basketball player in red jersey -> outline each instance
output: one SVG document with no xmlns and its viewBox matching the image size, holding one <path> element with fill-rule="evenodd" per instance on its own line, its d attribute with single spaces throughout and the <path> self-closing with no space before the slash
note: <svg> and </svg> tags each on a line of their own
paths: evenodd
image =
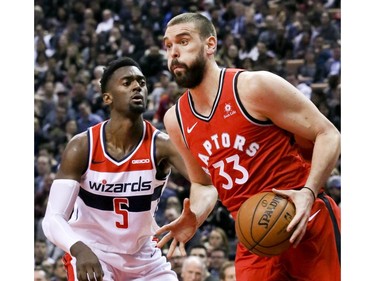
<svg viewBox="0 0 375 281">
<path fill-rule="evenodd" d="M 153 240 L 157 227 L 154 217 L 158 201 L 170 175 L 172 164 L 182 175 L 187 176 L 183 160 L 177 152 L 166 134 L 161 132 L 143 119 L 142 114 L 145 110 L 148 91 L 145 78 L 138 64 L 129 57 L 113 61 L 105 70 L 101 79 L 101 88 L 104 102 L 110 109 L 110 119 L 98 124 L 75 136 L 68 144 L 63 154 L 61 164 L 55 180 L 52 185 L 43 225 L 44 231 L 48 239 L 66 252 L 64 259 L 69 281 L 78 280 L 114 280 L 118 281 L 139 280 L 178 281 L 177 276 Z"/>
<path fill-rule="evenodd" d="M 165 116 L 164 120 L 167 131 L 185 161 L 192 186 L 190 198 L 184 200 L 184 209 L 180 217 L 173 222 L 160 228 L 157 235 L 166 234 L 159 243 L 159 248 L 172 239 L 168 255 L 178 246 L 182 252 L 185 244 L 210 213 L 212 204 L 218 197 L 235 218 L 239 207 L 249 196 L 264 191 L 271 191 L 290 198 L 296 206 L 296 215 L 288 226 L 288 231 L 293 231 L 290 241 L 293 245 L 283 254 L 269 258 L 262 258 L 251 253 L 241 245 L 236 246 L 236 276 L 238 281 L 259 280 L 265 281 L 298 280 L 340 281 L 340 210 L 333 200 L 322 192 L 324 184 L 337 162 L 340 152 L 340 134 L 331 122 L 321 114 L 314 104 L 287 81 L 269 72 L 263 71 L 252 72 L 239 69 L 227 69 L 219 67 L 215 61 L 217 42 L 215 28 L 207 18 L 197 13 L 185 13 L 172 18 L 166 27 L 164 42 L 167 52 L 169 69 L 178 84 L 188 89 Z M 301 148 L 306 151 L 307 143 L 311 144 L 311 161 L 307 161 L 302 157 Z"/>
</svg>

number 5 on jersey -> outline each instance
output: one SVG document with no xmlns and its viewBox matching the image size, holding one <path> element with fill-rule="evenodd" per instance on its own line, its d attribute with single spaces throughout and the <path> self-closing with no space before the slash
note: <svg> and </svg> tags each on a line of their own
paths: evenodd
<svg viewBox="0 0 375 281">
<path fill-rule="evenodd" d="M 115 213 L 121 216 L 122 216 L 122 221 L 117 221 L 116 223 L 116 227 L 121 228 L 128 228 L 128 214 L 129 200 L 126 198 L 114 198 L 113 202 L 114 204 L 114 209 Z"/>
</svg>

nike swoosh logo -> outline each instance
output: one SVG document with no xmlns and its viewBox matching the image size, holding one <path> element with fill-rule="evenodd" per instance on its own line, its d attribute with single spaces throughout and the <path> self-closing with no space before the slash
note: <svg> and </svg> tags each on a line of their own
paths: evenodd
<svg viewBox="0 0 375 281">
<path fill-rule="evenodd" d="M 309 217 L 308 221 L 310 222 L 313 218 L 314 220 L 314 218 L 321 210 L 320 208 L 319 210 Z"/>
<path fill-rule="evenodd" d="M 187 132 L 189 135 L 197 124 L 197 121 L 193 126 L 189 128 L 188 126 L 187 131 Z"/>
<path fill-rule="evenodd" d="M 101 161 L 98 161 L 92 160 L 92 162 L 90 163 L 95 164 L 99 164 L 105 162 L 105 160 Z"/>
</svg>

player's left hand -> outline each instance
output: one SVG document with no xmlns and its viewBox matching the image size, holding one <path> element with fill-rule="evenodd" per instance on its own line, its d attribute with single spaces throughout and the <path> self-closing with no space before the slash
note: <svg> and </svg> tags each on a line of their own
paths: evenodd
<svg viewBox="0 0 375 281">
<path fill-rule="evenodd" d="M 158 242 L 157 247 L 161 248 L 169 241 L 173 238 L 173 239 L 168 250 L 167 257 L 170 258 L 178 245 L 180 251 L 182 256 L 186 256 L 185 244 L 193 237 L 198 227 L 197 219 L 195 213 L 192 212 L 190 208 L 190 199 L 185 198 L 183 204 L 183 209 L 180 217 L 168 224 L 163 226 L 157 230 L 156 235 L 158 236 L 165 232 L 170 231 Z"/>
<path fill-rule="evenodd" d="M 287 227 L 287 231 L 294 231 L 290 239 L 290 243 L 292 243 L 294 248 L 298 246 L 302 239 L 306 231 L 307 226 L 312 206 L 315 201 L 311 195 L 310 191 L 306 189 L 296 190 L 281 190 L 273 189 L 272 191 L 277 194 L 282 196 L 287 197 L 293 202 L 296 208 L 296 213 L 294 217 Z"/>
</svg>

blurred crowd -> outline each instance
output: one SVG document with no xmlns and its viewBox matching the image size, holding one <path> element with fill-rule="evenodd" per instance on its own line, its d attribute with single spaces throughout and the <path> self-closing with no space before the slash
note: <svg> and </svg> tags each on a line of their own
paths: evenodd
<svg viewBox="0 0 375 281">
<path fill-rule="evenodd" d="M 35 274 L 46 275 L 47 280 L 65 280 L 60 261 L 62 251 L 47 241 L 41 228 L 50 186 L 54 178 L 64 146 L 74 135 L 109 117 L 107 109 L 103 106 L 99 83 L 104 68 L 111 60 L 124 56 L 131 57 L 139 63 L 146 77 L 149 91 L 147 110 L 143 117 L 164 131 L 163 118 L 166 111 L 184 90 L 177 85 L 168 71 L 162 37 L 166 24 L 173 16 L 186 11 L 201 13 L 212 20 L 217 30 L 218 44 L 216 59 L 220 66 L 242 68 L 253 71 L 268 70 L 281 76 L 300 89 L 339 130 L 341 121 L 341 10 L 340 1 L 296 0 L 275 1 L 259 0 L 189 0 L 56 0 L 52 1 L 34 0 L 34 139 L 35 173 L 34 191 L 35 197 Z M 202 271 L 200 280 L 236 280 L 224 279 L 224 269 L 230 270 L 234 259 L 236 242 L 233 219 L 219 201 L 214 211 L 187 245 L 189 256 L 198 256 L 199 267 Z M 162 196 L 156 215 L 157 222 L 162 225 L 176 219 L 181 212 L 183 199 L 189 195 L 189 183 L 173 170 L 170 181 Z M 341 166 L 339 161 L 326 185 L 326 190 L 340 205 L 341 197 Z M 187 259 L 176 252 L 171 261 L 173 267 L 179 275 L 184 275 L 182 270 L 197 263 L 197 259 Z"/>
</svg>

